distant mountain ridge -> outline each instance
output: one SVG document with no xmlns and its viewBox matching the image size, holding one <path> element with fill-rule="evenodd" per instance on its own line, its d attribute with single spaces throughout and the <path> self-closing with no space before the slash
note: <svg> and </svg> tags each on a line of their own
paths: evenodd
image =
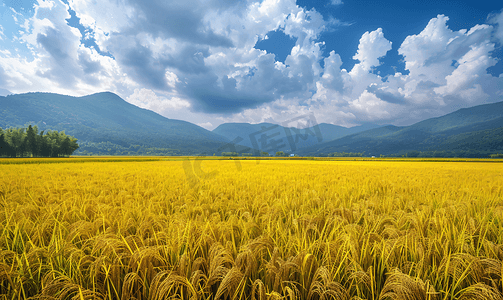
<svg viewBox="0 0 503 300">
<path fill-rule="evenodd" d="M 250 124 L 248 123 L 224 123 L 215 128 L 213 132 L 223 136 L 232 141 L 240 145 L 256 150 L 264 151 L 273 154 L 278 151 L 290 153 L 294 153 L 300 149 L 311 146 L 315 147 L 323 142 L 334 140 L 350 134 L 356 133 L 371 129 L 377 128 L 382 126 L 375 124 L 366 124 L 349 128 L 325 123 L 317 124 L 310 127 L 301 129 L 294 127 L 282 126 L 277 124 L 269 123 Z"/>
<path fill-rule="evenodd" d="M 389 155 L 404 154 L 415 151 L 430 152 L 451 152 L 463 155 L 471 155 L 478 156 L 485 154 L 503 152 L 503 101 L 498 103 L 486 104 L 468 108 L 464 108 L 443 116 L 429 119 L 407 126 L 400 127 L 394 126 L 387 126 L 358 133 L 311 147 L 303 148 L 301 152 L 304 155 L 325 155 L 336 152 L 361 152 L 370 155 Z"/>
<path fill-rule="evenodd" d="M 0 127 L 19 127 L 30 123 L 38 126 L 40 130 L 63 130 L 68 134 L 77 138 L 81 147 L 78 151 L 88 148 L 91 153 L 92 147 L 99 147 L 107 149 L 103 154 L 116 154 L 111 149 L 122 149 L 121 155 L 127 149 L 131 148 L 131 154 L 136 154 L 141 147 L 166 149 L 161 154 L 181 155 L 212 154 L 229 141 L 223 137 L 191 123 L 184 121 L 168 119 L 152 111 L 137 107 L 127 102 L 115 94 L 105 92 L 81 97 L 74 97 L 48 93 L 34 93 L 11 95 L 4 97 L 0 97 Z M 160 154 L 154 152 L 150 154 Z"/>
<path fill-rule="evenodd" d="M 409 126 L 402 126 L 367 124 L 349 128 L 323 123 L 303 129 L 296 128 L 293 122 L 284 127 L 280 125 L 269 123 L 254 124 L 242 123 L 225 123 L 210 131 L 188 122 L 166 118 L 152 111 L 134 106 L 113 93 L 106 92 L 80 97 L 74 97 L 48 93 L 34 93 L 0 96 L 0 127 L 24 127 L 28 124 L 37 125 L 40 130 L 57 130 L 76 137 L 80 146 L 75 154 L 130 155 L 219 155 L 223 152 L 233 151 L 257 154 L 259 150 L 274 154 L 277 150 L 304 156 L 325 156 L 336 153 L 363 153 L 367 156 L 428 155 L 449 155 L 487 157 L 491 153 L 503 153 L 503 102 L 481 105 L 462 109 L 446 115 L 421 121 Z"/>
</svg>

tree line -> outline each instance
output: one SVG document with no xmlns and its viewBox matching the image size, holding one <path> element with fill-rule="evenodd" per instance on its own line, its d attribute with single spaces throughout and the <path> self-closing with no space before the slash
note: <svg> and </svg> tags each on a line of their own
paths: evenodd
<svg viewBox="0 0 503 300">
<path fill-rule="evenodd" d="M 328 154 L 328 157 L 362 157 L 364 156 L 364 152 L 333 152 Z"/>
<path fill-rule="evenodd" d="M 79 146 L 77 143 L 77 139 L 62 132 L 48 130 L 47 132 L 42 131 L 38 133 L 38 127 L 30 125 L 26 128 L 12 128 L 4 129 L 0 128 L 0 157 L 59 157 L 71 155 Z"/>
</svg>

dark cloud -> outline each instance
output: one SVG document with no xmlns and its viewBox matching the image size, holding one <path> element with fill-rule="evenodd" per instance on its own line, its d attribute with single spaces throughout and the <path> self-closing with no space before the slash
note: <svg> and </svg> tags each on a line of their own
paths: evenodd
<svg viewBox="0 0 503 300">
<path fill-rule="evenodd" d="M 37 41 L 54 59 L 58 61 L 62 61 L 68 59 L 68 55 L 66 49 L 67 47 L 65 39 L 62 38 L 62 34 L 60 31 L 53 28 L 47 28 L 45 34 L 38 33 L 37 37 Z"/>
<path fill-rule="evenodd" d="M 273 94 L 277 97 L 284 95 L 293 94 L 302 91 L 306 85 L 306 81 L 301 79 L 299 76 L 289 76 L 288 72 L 283 72 L 275 68 L 274 59 L 274 55 L 270 54 L 271 55 L 264 55 L 257 59 L 256 70 L 252 77 L 249 78 L 249 88 L 256 91 L 261 90 Z"/>
<path fill-rule="evenodd" d="M 422 90 L 427 91 L 432 90 L 432 89 L 440 86 L 440 85 L 434 82 L 428 80 L 426 81 L 421 81 L 417 84 L 416 89 L 417 90 Z"/>
<path fill-rule="evenodd" d="M 206 7 L 204 3 L 184 0 L 180 1 L 164 1 L 156 0 L 154 1 L 130 1 L 137 12 L 138 20 L 132 28 L 132 31 L 149 32 L 155 37 L 170 38 L 186 41 L 197 44 L 201 44 L 213 46 L 229 47 L 233 46 L 232 41 L 226 37 L 215 33 L 203 23 L 203 19 Z"/>
<path fill-rule="evenodd" d="M 237 79 L 224 76 L 220 79 L 216 74 L 209 72 L 188 75 L 180 80 L 179 89 L 192 100 L 192 107 L 194 111 L 201 111 L 207 113 L 236 113 L 249 108 L 255 108 L 262 104 L 271 102 L 283 96 L 289 96 L 294 97 L 306 90 L 307 85 L 311 84 L 313 80 L 313 76 L 309 76 L 308 72 L 298 76 L 289 76 L 289 71 L 282 71 L 275 68 L 275 62 L 273 53 L 259 57 L 257 61 L 256 67 L 251 70 L 248 76 L 240 77 Z M 299 68 L 308 68 L 304 59 L 300 59 Z"/>
<path fill-rule="evenodd" d="M 379 91 L 375 92 L 375 94 L 377 97 L 386 102 L 397 104 L 404 104 L 405 102 L 403 96 L 394 94 L 389 92 Z"/>
<path fill-rule="evenodd" d="M 126 70 L 129 76 L 130 76 L 136 81 L 143 84 L 147 87 L 163 90 L 169 90 L 165 78 L 165 74 L 166 62 L 160 59 L 154 57 L 152 51 L 148 48 L 136 42 L 131 43 L 125 36 L 120 38 L 115 38 L 111 45 L 114 55 L 118 61 Z"/>
<path fill-rule="evenodd" d="M 225 91 L 234 91 L 236 88 L 237 80 L 233 78 L 229 78 L 228 76 L 224 76 L 222 79 L 222 83 Z"/>
<path fill-rule="evenodd" d="M 254 108 L 266 102 L 275 100 L 272 96 L 259 90 L 252 93 L 245 93 L 241 92 L 236 89 L 236 80 L 225 76 L 222 81 L 223 87 L 218 85 L 218 77 L 213 74 L 200 74 L 198 75 L 192 75 L 185 80 L 189 81 L 183 87 L 185 94 L 192 99 L 192 109 L 197 112 L 214 113 L 236 113 L 248 108 Z"/>
<path fill-rule="evenodd" d="M 44 32 L 37 35 L 37 43 L 48 53 L 50 57 L 48 61 L 49 70 L 44 72 L 37 70 L 37 75 L 56 81 L 59 86 L 69 88 L 73 88 L 79 79 L 91 85 L 100 85 L 99 79 L 91 75 L 102 72 L 103 68 L 99 61 L 93 61 L 87 51 L 79 49 L 75 43 L 75 37 L 72 32 L 66 31 L 61 31 L 55 28 L 47 27 Z"/>
<path fill-rule="evenodd" d="M 160 90 L 170 90 L 171 88 L 167 85 L 165 75 L 168 68 L 176 69 L 183 76 L 188 76 L 192 74 L 201 74 L 209 72 L 209 69 L 205 66 L 204 59 L 209 56 L 209 51 L 207 46 L 202 46 L 190 44 L 178 48 L 174 51 L 167 46 L 158 53 L 154 53 L 148 46 L 145 46 L 135 39 L 131 40 L 127 35 L 114 35 L 108 43 L 108 47 L 112 52 L 117 61 L 125 68 L 128 74 L 136 81 L 150 88 L 154 88 Z"/>
<path fill-rule="evenodd" d="M 140 41 L 129 39 L 127 35 L 116 34 L 108 44 L 119 64 L 123 66 L 129 76 L 146 87 L 167 91 L 172 89 L 167 84 L 165 76 L 167 70 L 175 70 L 179 80 L 176 89 L 192 101 L 192 110 L 209 113 L 236 113 L 248 108 L 255 108 L 259 105 L 273 101 L 282 96 L 298 96 L 300 92 L 307 90 L 307 86 L 313 84 L 314 78 L 311 59 L 304 55 L 299 55 L 286 70 L 280 70 L 276 68 L 274 54 L 269 54 L 259 57 L 252 71 L 247 75 L 232 78 L 225 75 L 218 75 L 218 66 L 208 67 L 205 63 L 205 59 L 210 55 L 209 46 L 196 44 L 186 44 L 182 47 L 173 50 L 168 45 L 163 49 L 155 53 L 147 46 L 143 46 Z"/>
<path fill-rule="evenodd" d="M 389 103 L 400 104 L 404 104 L 407 102 L 406 101 L 402 95 L 397 92 L 398 93 L 392 93 L 378 88 L 377 85 L 372 85 L 367 88 L 368 92 L 372 93 L 377 97 L 382 100 Z"/>
<path fill-rule="evenodd" d="M 204 73 L 210 70 L 205 66 L 204 59 L 209 56 L 209 51 L 207 47 L 202 47 L 194 45 L 188 45 L 179 50 L 176 54 L 172 54 L 165 57 L 166 64 L 170 67 L 175 68 L 184 73 L 189 74 L 197 74 Z"/>
<path fill-rule="evenodd" d="M 79 55 L 79 63 L 81 66 L 85 74 L 90 75 L 88 74 L 93 74 L 101 72 L 103 68 L 100 63 L 101 62 L 91 60 L 90 55 L 86 52 L 80 52 Z"/>
<path fill-rule="evenodd" d="M 270 101 L 274 100 L 270 97 L 259 99 L 255 97 L 242 94 L 229 94 L 217 89 L 210 91 L 206 90 L 203 94 L 196 91 L 193 96 L 201 100 L 193 107 L 193 111 L 216 114 L 221 114 L 238 113 L 247 108 L 254 108 L 264 103 L 261 101 L 266 99 Z"/>
<path fill-rule="evenodd" d="M 76 82 L 76 76 L 80 76 L 80 70 L 74 61 L 68 53 L 71 41 L 67 39 L 61 31 L 53 28 L 47 28 L 44 34 L 39 33 L 37 36 L 37 43 L 42 46 L 43 49 L 49 53 L 50 57 L 49 61 L 50 65 L 50 69 L 45 72 L 37 71 L 37 75 L 43 77 L 56 81 L 60 86 L 69 88 L 73 87 Z"/>
</svg>

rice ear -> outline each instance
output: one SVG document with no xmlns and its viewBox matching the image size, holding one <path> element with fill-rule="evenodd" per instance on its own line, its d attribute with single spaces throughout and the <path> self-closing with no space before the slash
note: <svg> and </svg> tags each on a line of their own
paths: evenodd
<svg viewBox="0 0 503 300">
<path fill-rule="evenodd" d="M 234 264 L 234 261 L 228 250 L 218 243 L 214 243 L 211 247 L 208 255 L 209 263 L 209 271 L 207 285 L 210 290 L 214 293 L 216 293 L 223 281 Z"/>
<path fill-rule="evenodd" d="M 197 292 L 198 296 L 204 293 L 208 293 L 209 295 L 208 277 L 201 270 L 197 270 L 192 273 L 190 280 L 191 285 L 192 285 Z"/>
<path fill-rule="evenodd" d="M 327 268 L 323 266 L 317 269 L 314 275 L 307 297 L 308 300 L 321 299 L 327 300 L 330 299 L 334 299 L 349 300 L 350 298 L 349 292 L 340 284 L 331 280 L 331 275 Z"/>
<path fill-rule="evenodd" d="M 122 288 L 122 292 L 121 299 L 124 300 L 130 299 L 134 299 L 138 300 L 147 299 L 147 293 L 148 291 L 144 285 L 144 282 L 136 272 L 132 272 L 125 275 Z"/>
<path fill-rule="evenodd" d="M 282 295 L 277 292 L 274 291 L 272 292 L 268 295 L 267 300 L 281 300 L 283 299 Z"/>
<path fill-rule="evenodd" d="M 429 283 L 424 283 L 421 279 L 415 278 L 403 273 L 396 268 L 394 271 L 390 273 L 386 281 L 379 297 L 380 300 L 396 299 L 397 300 L 431 300 L 438 299 L 438 294 Z"/>
<path fill-rule="evenodd" d="M 483 283 L 477 283 L 464 289 L 459 292 L 459 300 L 503 300 L 503 296 L 499 290 L 493 287 L 487 285 Z"/>
<path fill-rule="evenodd" d="M 72 300 L 96 300 L 105 299 L 104 295 L 87 289 L 78 284 L 73 283 L 69 277 L 62 275 L 54 274 L 53 272 L 49 272 L 44 278 L 43 288 L 40 294 L 32 298 L 34 299 L 61 300 L 71 299 Z"/>
<path fill-rule="evenodd" d="M 251 295 L 251 300 L 266 300 L 267 298 L 267 292 L 263 282 L 259 279 L 257 279 L 253 282 L 252 286 Z"/>
<path fill-rule="evenodd" d="M 161 300 L 170 298 L 193 299 L 198 299 L 198 294 L 193 285 L 189 282 L 187 278 L 170 271 L 162 271 L 157 274 L 154 278 L 149 290 L 149 299 L 156 300 Z"/>
<path fill-rule="evenodd" d="M 215 295 L 215 299 L 219 299 L 222 295 L 226 299 L 234 299 L 234 296 L 239 293 L 239 288 L 243 288 L 246 280 L 245 276 L 241 272 L 236 266 L 227 272 L 227 273 L 221 282 Z"/>
</svg>

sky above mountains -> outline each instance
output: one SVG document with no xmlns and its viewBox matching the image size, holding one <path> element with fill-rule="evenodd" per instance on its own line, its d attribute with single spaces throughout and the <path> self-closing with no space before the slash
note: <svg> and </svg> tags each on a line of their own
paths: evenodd
<svg viewBox="0 0 503 300">
<path fill-rule="evenodd" d="M 4 0 L 0 7 L 0 94 L 44 91 L 78 96 L 104 91 L 113 91 L 132 104 L 153 110 L 169 118 L 186 120 L 211 130 L 223 122 L 279 123 L 308 114 L 315 117 L 316 121 L 346 126 L 368 123 L 407 125 L 428 118 L 442 115 L 463 107 L 503 100 L 503 5 L 492 1 L 416 1 L 274 0 L 252 1 L 215 0 L 197 1 L 190 0 L 152 1 L 123 0 L 111 1 L 79 0 Z"/>
</svg>

